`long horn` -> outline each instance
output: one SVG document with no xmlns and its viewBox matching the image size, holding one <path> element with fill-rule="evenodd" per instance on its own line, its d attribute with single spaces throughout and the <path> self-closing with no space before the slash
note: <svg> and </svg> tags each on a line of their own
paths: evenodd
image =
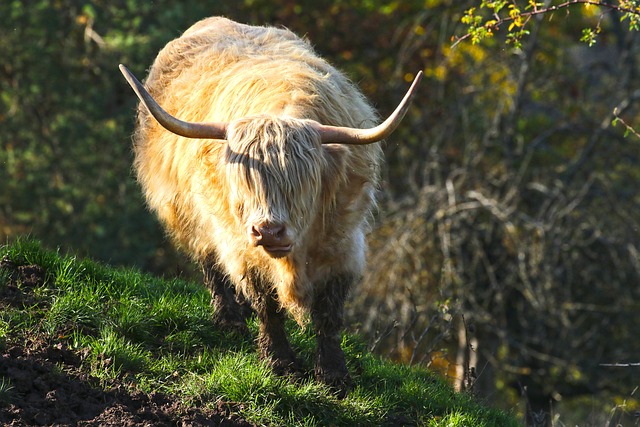
<svg viewBox="0 0 640 427">
<path fill-rule="evenodd" d="M 189 138 L 222 139 L 226 139 L 227 124 L 214 122 L 206 123 L 195 123 L 183 121 L 171 115 L 162 108 L 153 98 L 135 76 L 130 72 L 126 66 L 120 63 L 119 67 L 122 73 L 141 101 L 160 124 L 169 131 L 181 136 Z"/>
<path fill-rule="evenodd" d="M 318 129 L 321 136 L 321 142 L 324 144 L 333 143 L 362 145 L 374 143 L 386 138 L 396 129 L 405 115 L 416 92 L 416 89 L 422 78 L 423 72 L 419 71 L 408 91 L 394 112 L 382 123 L 374 128 L 364 129 L 319 125 Z"/>
</svg>

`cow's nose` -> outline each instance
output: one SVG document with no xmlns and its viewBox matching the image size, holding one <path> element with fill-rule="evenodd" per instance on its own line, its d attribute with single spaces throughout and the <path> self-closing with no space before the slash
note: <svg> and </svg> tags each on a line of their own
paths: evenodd
<svg viewBox="0 0 640 427">
<path fill-rule="evenodd" d="M 256 244 L 257 245 L 269 245 L 280 244 L 285 237 L 286 233 L 286 228 L 284 224 L 272 222 L 262 222 L 262 223 L 251 226 L 250 235 Z"/>
<path fill-rule="evenodd" d="M 252 243 L 256 246 L 262 246 L 266 252 L 275 257 L 283 256 L 290 252 L 292 247 L 292 242 L 288 236 L 285 224 L 274 222 L 264 222 L 252 225 L 249 230 L 249 237 Z"/>
</svg>

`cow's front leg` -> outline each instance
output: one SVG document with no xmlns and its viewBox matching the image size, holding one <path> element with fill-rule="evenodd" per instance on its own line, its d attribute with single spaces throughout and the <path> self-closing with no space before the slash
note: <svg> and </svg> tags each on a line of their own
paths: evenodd
<svg viewBox="0 0 640 427">
<path fill-rule="evenodd" d="M 318 348 L 315 369 L 315 373 L 317 380 L 327 384 L 336 394 L 340 398 L 344 398 L 353 385 L 348 372 L 344 353 L 341 347 L 341 336 L 344 320 L 344 303 L 349 290 L 354 279 L 349 275 L 335 277 L 319 288 L 314 296 L 311 315 L 316 334 Z"/>
<path fill-rule="evenodd" d="M 215 325 L 223 329 L 233 331 L 246 336 L 250 335 L 246 322 L 251 314 L 251 310 L 245 300 L 239 301 L 236 295 L 234 287 L 225 274 L 223 274 L 213 262 L 204 262 L 202 266 L 204 277 L 204 283 L 211 293 L 211 303 L 214 308 L 214 313 L 213 320 Z"/>
<path fill-rule="evenodd" d="M 252 305 L 257 314 L 259 322 L 259 329 L 258 344 L 260 359 L 268 362 L 276 375 L 287 375 L 298 376 L 299 372 L 299 364 L 295 353 L 291 347 L 286 334 L 285 327 L 286 316 L 284 311 L 281 307 L 272 291 L 263 289 L 252 296 Z"/>
</svg>

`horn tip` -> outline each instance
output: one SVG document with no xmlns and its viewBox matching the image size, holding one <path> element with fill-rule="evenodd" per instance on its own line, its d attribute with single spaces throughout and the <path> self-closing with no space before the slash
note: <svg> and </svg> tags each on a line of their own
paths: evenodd
<svg viewBox="0 0 640 427">
<path fill-rule="evenodd" d="M 424 75 L 423 71 L 421 70 L 420 69 L 417 73 L 415 79 L 414 77 L 414 81 L 419 82 L 420 82 Z"/>
</svg>

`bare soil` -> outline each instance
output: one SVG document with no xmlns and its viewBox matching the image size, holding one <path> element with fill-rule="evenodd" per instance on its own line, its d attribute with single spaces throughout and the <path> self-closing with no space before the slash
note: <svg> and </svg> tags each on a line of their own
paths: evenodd
<svg viewBox="0 0 640 427">
<path fill-rule="evenodd" d="M 27 335 L 18 342 L 11 340 L 0 347 L 0 381 L 8 382 L 12 388 L 7 394 L 8 399 L 0 402 L 0 425 L 7 426 L 216 426 L 255 426 L 234 413 L 234 404 L 221 402 L 213 409 L 202 407 L 188 407 L 171 396 L 160 393 L 145 394 L 125 384 L 112 384 L 106 390 L 99 385 L 99 381 L 80 370 L 84 356 L 81 351 L 73 350 L 62 343 L 51 343 L 41 337 Z M 10 306 L 23 307 L 38 304 L 34 296 L 29 290 L 42 284 L 45 276 L 43 269 L 37 265 L 13 266 L 5 259 L 0 261 L 0 268 L 10 272 L 9 283 L 0 289 L 0 312 Z"/>
</svg>

